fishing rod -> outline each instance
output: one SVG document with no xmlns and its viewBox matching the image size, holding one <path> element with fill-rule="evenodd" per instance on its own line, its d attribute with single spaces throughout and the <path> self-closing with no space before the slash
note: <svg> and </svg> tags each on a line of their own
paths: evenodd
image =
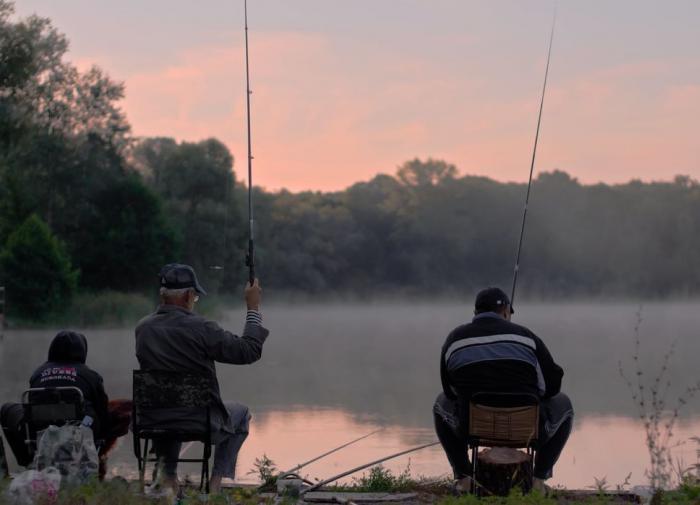
<svg viewBox="0 0 700 505">
<path fill-rule="evenodd" d="M 317 461 L 338 451 L 349 446 L 354 444 L 371 436 L 383 430 L 379 429 L 361 437 L 355 439 L 328 451 L 305 462 L 300 464 L 289 470 L 281 473 L 278 478 L 283 478 L 288 475 L 296 473 L 299 470 L 312 463 Z"/>
<path fill-rule="evenodd" d="M 513 279 L 510 302 L 512 307 L 514 300 L 520 264 L 520 260 L 523 242 L 530 196 L 534 169 L 537 149 L 541 122 L 544 101 L 546 90 L 552 47 L 556 21 L 556 8 L 555 6 L 550 36 L 548 52 L 543 84 L 540 103 L 536 130 L 529 174 L 529 178 L 528 183 L 523 213 L 521 228 L 516 257 L 513 276 Z"/>
<path fill-rule="evenodd" d="M 255 261 L 254 238 L 254 225 L 252 184 L 252 162 L 253 158 L 251 144 L 251 125 L 250 102 L 250 96 L 252 92 L 250 88 L 249 65 L 248 34 L 247 0 L 244 1 L 245 50 L 246 88 L 247 135 L 248 175 L 248 203 L 249 233 L 248 248 L 246 256 L 246 265 L 249 270 L 249 282 L 252 287 L 255 281 Z"/>
<path fill-rule="evenodd" d="M 431 443 L 425 444 L 393 454 L 359 466 L 319 482 L 308 488 L 301 490 L 300 495 L 302 495 L 315 490 L 327 484 L 357 472 L 384 462 L 401 456 L 410 453 L 439 444 L 440 442 L 436 441 Z"/>
</svg>

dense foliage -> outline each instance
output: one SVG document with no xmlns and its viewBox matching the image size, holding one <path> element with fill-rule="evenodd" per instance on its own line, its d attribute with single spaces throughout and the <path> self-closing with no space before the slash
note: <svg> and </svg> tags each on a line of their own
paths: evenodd
<svg viewBox="0 0 700 505">
<path fill-rule="evenodd" d="M 68 41 L 43 17 L 14 18 L 10 1 L 0 0 L 0 250 L 14 247 L 8 239 L 34 214 L 65 247 L 70 263 L 79 270 L 80 290 L 148 291 L 161 264 L 176 260 L 193 264 L 209 291 L 238 291 L 245 277 L 243 254 L 246 237 L 245 187 L 235 181 L 233 156 L 220 141 L 180 142 L 167 138 L 131 139 L 129 123 L 119 106 L 125 88 L 95 67 L 83 73 L 64 60 Z M 380 294 L 413 294 L 433 297 L 458 292 L 469 293 L 486 284 L 510 284 L 525 191 L 524 183 L 501 183 L 484 177 L 460 176 L 456 167 L 443 161 L 414 159 L 400 166 L 395 176 L 381 175 L 338 192 L 270 192 L 255 188 L 259 274 L 272 292 Z M 539 174 L 534 184 L 522 263 L 520 293 L 558 299 L 571 296 L 606 297 L 656 297 L 700 294 L 700 184 L 685 176 L 670 182 L 583 185 L 562 171 Z M 0 284 L 7 284 L 9 307 L 26 314 L 28 307 L 12 285 L 13 263 L 9 262 L 1 273 Z"/>
<path fill-rule="evenodd" d="M 52 236 L 48 227 L 35 214 L 25 220 L 9 237 L 5 248 L 0 253 L 0 271 L 4 272 L 4 281 L 16 307 L 16 313 L 21 317 L 40 320 L 60 310 L 70 301 L 77 284 L 78 272 L 73 269 L 62 244 Z"/>
<path fill-rule="evenodd" d="M 424 171 L 432 174 L 441 162 L 413 160 L 401 166 L 398 177 L 381 175 L 337 193 L 259 194 L 257 200 L 259 226 L 260 268 L 270 286 L 316 292 L 326 291 L 439 293 L 470 292 L 488 284 L 510 285 L 526 185 L 498 182 L 482 177 L 457 177 L 452 171 L 442 171 L 439 177 L 420 175 Z M 700 184 L 684 176 L 671 182 L 583 185 L 564 172 L 540 173 L 533 186 L 521 266 L 519 292 L 552 298 L 573 296 L 608 297 L 651 297 L 694 295 L 700 293 L 700 262 L 696 261 L 700 243 Z M 416 174 L 406 178 L 407 170 Z"/>
</svg>

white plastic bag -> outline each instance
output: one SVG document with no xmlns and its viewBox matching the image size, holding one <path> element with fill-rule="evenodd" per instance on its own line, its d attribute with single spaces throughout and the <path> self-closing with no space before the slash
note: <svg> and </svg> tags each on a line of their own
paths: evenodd
<svg viewBox="0 0 700 505">
<path fill-rule="evenodd" d="M 93 437 L 93 432 L 89 427 L 73 424 L 67 424 L 60 427 L 50 426 L 41 434 L 38 440 L 34 464 L 37 470 L 52 467 L 57 468 L 63 478 L 63 483 L 69 485 L 78 485 L 86 482 L 98 474 L 99 460 Z"/>
<path fill-rule="evenodd" d="M 34 470 L 27 470 L 15 476 L 12 480 L 7 491 L 8 502 L 14 505 L 32 505 L 39 503 L 50 505 L 56 502 L 61 480 L 61 474 L 57 468 L 48 467 L 40 471 Z"/>
</svg>

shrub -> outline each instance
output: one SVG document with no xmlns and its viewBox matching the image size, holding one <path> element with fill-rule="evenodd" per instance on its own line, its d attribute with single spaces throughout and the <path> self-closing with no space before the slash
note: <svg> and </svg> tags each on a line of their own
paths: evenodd
<svg viewBox="0 0 700 505">
<path fill-rule="evenodd" d="M 68 255 L 63 245 L 51 232 L 48 226 L 37 215 L 31 215 L 9 236 L 5 248 L 0 254 L 0 269 L 6 289 L 9 314 L 25 319 L 44 320 L 51 315 L 59 312 L 69 304 L 77 286 L 78 271 L 73 269 Z"/>
</svg>

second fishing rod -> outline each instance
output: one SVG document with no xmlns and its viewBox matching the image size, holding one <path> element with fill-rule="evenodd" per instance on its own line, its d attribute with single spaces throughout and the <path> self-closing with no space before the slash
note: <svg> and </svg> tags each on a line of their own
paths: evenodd
<svg viewBox="0 0 700 505">
<path fill-rule="evenodd" d="M 244 0 L 244 22 L 245 44 L 245 61 L 246 83 L 246 111 L 247 133 L 248 202 L 248 213 L 249 231 L 248 244 L 246 256 L 246 265 L 248 268 L 248 279 L 251 286 L 255 283 L 256 274 L 255 269 L 255 253 L 254 230 L 253 197 L 253 182 L 252 177 L 253 173 L 252 166 L 253 157 L 252 153 L 251 122 L 250 97 L 252 93 L 250 86 L 249 57 L 248 28 L 247 0 Z"/>
<path fill-rule="evenodd" d="M 536 131 L 531 159 L 528 182 L 524 206 L 516 256 L 514 266 L 513 277 L 510 301 L 512 306 L 514 303 L 522 250 L 532 185 L 536 157 L 540 131 L 544 101 L 545 97 L 552 50 L 553 41 L 556 23 L 556 8 L 553 16 L 546 62 L 544 78 L 539 108 Z"/>
</svg>

